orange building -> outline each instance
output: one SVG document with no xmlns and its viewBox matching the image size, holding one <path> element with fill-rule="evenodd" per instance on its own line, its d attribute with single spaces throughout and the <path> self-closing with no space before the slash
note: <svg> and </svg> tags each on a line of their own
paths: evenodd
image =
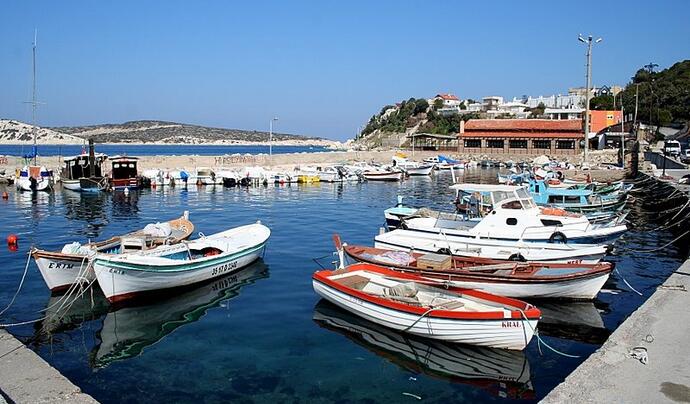
<svg viewBox="0 0 690 404">
<path fill-rule="evenodd" d="M 614 111 L 592 110 L 590 113 L 590 133 L 598 133 L 603 129 L 616 124 L 620 124 L 622 115 L 620 110 Z"/>
</svg>

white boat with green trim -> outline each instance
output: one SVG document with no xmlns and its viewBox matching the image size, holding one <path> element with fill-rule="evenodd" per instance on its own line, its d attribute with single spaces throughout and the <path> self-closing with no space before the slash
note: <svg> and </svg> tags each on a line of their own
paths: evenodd
<svg viewBox="0 0 690 404">
<path fill-rule="evenodd" d="M 112 303 L 127 300 L 143 293 L 186 286 L 232 273 L 250 264 L 262 256 L 270 234 L 270 228 L 258 223 L 242 226 L 208 236 L 200 235 L 197 239 L 170 246 L 162 246 L 154 249 L 119 255 L 97 253 L 93 259 L 94 269 L 98 282 L 106 297 Z M 122 242 L 134 244 L 138 241 L 134 238 Z"/>
</svg>

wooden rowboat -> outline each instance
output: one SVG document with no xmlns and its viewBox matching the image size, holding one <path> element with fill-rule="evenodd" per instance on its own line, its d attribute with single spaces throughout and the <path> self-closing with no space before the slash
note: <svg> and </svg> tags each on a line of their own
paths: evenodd
<svg viewBox="0 0 690 404">
<path fill-rule="evenodd" d="M 364 178 L 369 181 L 400 181 L 402 178 L 402 172 L 386 171 L 364 171 L 363 174 Z"/>
<path fill-rule="evenodd" d="M 270 229 L 260 223 L 256 223 L 230 229 L 222 232 L 173 245 L 160 246 L 155 249 L 117 255 L 98 253 L 93 260 L 94 271 L 100 286 L 108 300 L 113 303 L 129 299 L 148 292 L 159 291 L 191 285 L 235 272 L 247 266 L 261 257 L 270 234 Z"/>
<path fill-rule="evenodd" d="M 50 251 L 35 249 L 31 253 L 47 285 L 52 292 L 59 292 L 67 289 L 75 283 L 89 283 L 95 279 L 95 275 L 88 262 L 88 253 L 95 252 L 122 253 L 128 250 L 128 246 L 121 243 L 123 238 L 139 237 L 144 243 L 136 248 L 152 248 L 164 244 L 175 244 L 189 237 L 195 228 L 189 217 L 188 212 L 185 211 L 182 217 L 160 224 L 153 225 L 124 235 L 112 237 L 106 240 L 80 245 L 76 243 L 66 245 L 61 251 Z M 169 233 L 159 231 L 162 229 L 170 229 Z"/>
<path fill-rule="evenodd" d="M 510 262 L 474 257 L 451 256 L 449 268 L 428 268 L 418 261 L 428 255 L 422 253 L 395 251 L 356 245 L 343 245 L 342 249 L 347 256 L 357 261 L 385 266 L 401 272 L 418 274 L 429 279 L 450 283 L 454 286 L 479 290 L 498 295 L 519 298 L 560 298 L 589 300 L 594 299 L 605 283 L 614 267 L 613 263 L 603 262 L 596 264 L 580 264 L 529 262 Z M 340 244 L 337 238 L 336 247 Z"/>
<path fill-rule="evenodd" d="M 320 296 L 344 309 L 365 319 L 392 329 L 423 337 L 451 342 L 516 350 L 523 350 L 532 338 L 541 314 L 537 308 L 525 302 L 469 289 L 458 288 L 431 281 L 415 274 L 397 272 L 384 267 L 368 264 L 355 264 L 343 269 L 318 271 L 313 276 L 313 288 Z"/>
</svg>

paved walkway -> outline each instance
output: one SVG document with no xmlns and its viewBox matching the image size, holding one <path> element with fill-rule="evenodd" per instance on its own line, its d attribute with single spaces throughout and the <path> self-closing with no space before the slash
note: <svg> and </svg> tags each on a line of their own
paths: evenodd
<svg viewBox="0 0 690 404">
<path fill-rule="evenodd" d="M 688 260 L 658 288 L 656 292 L 613 333 L 607 342 L 584 362 L 544 399 L 542 403 L 580 403 L 584 402 L 605 403 L 635 403 L 690 402 L 690 260 Z M 645 348 L 648 360 L 646 365 L 628 355 L 635 346 Z"/>
<path fill-rule="evenodd" d="M 0 390 L 12 401 L 16 403 L 97 403 L 92 397 L 84 393 L 56 370 L 47 363 L 35 353 L 26 347 L 4 329 L 0 329 Z M 0 394 L 0 403 L 4 402 Z"/>
</svg>

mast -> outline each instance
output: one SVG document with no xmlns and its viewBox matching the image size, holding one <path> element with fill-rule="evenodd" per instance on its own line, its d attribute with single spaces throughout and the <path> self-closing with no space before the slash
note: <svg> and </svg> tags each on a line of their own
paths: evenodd
<svg viewBox="0 0 690 404">
<path fill-rule="evenodd" d="M 37 29 L 35 29 L 35 33 L 32 50 L 32 65 L 33 69 L 32 76 L 32 102 L 31 100 L 32 108 L 32 126 L 33 148 L 32 150 L 34 162 L 34 166 L 38 165 L 37 164 L 37 157 L 36 134 L 35 130 L 36 126 L 36 122 L 35 118 L 36 110 L 36 53 Z"/>
</svg>

